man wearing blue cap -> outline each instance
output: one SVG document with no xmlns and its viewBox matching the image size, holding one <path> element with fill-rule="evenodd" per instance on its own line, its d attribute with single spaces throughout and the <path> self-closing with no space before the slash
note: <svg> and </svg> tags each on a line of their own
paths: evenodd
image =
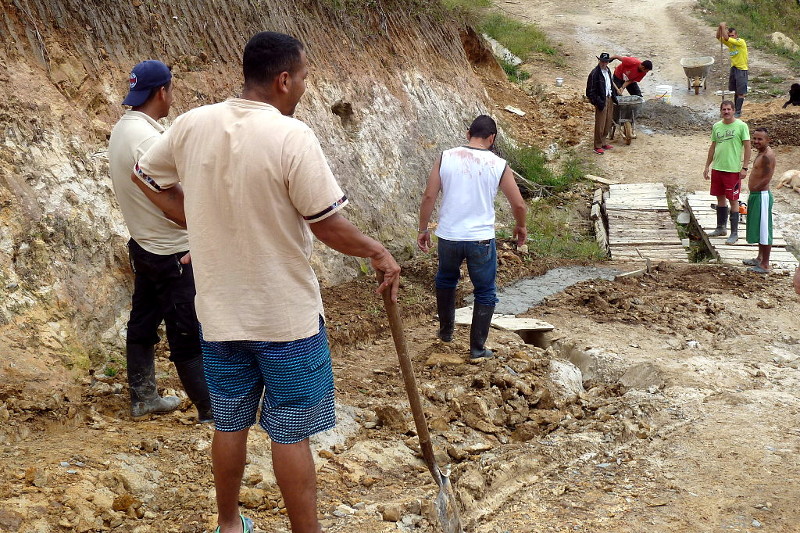
<svg viewBox="0 0 800 533">
<path fill-rule="evenodd" d="M 131 413 L 134 418 L 153 413 L 163 413 L 175 410 L 181 401 L 175 396 L 160 397 L 157 391 L 154 362 L 155 346 L 159 341 L 158 327 L 164 320 L 172 360 L 187 394 L 197 409 L 199 422 L 213 421 L 211 405 L 204 375 L 198 323 L 194 305 L 195 290 L 193 270 L 187 254 L 189 247 L 186 229 L 165 216 L 130 179 L 131 172 L 138 160 L 161 135 L 165 128 L 156 121 L 167 116 L 173 100 L 171 71 L 163 62 L 148 59 L 136 65 L 130 74 L 130 89 L 122 104 L 132 106 L 115 125 L 109 141 L 110 170 L 114 189 L 131 238 L 128 243 L 130 261 L 134 274 L 134 289 L 126 342 L 127 368 L 131 399 Z"/>
</svg>

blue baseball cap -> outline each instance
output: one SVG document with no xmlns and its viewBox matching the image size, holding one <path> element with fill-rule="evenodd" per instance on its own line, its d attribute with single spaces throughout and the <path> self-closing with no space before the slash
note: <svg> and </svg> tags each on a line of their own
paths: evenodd
<svg viewBox="0 0 800 533">
<path fill-rule="evenodd" d="M 156 60 L 146 60 L 136 65 L 131 71 L 129 80 L 130 86 L 129 93 L 121 104 L 135 107 L 144 104 L 150 94 L 152 89 L 162 87 L 171 81 L 172 75 L 170 69 L 163 62 Z"/>
</svg>

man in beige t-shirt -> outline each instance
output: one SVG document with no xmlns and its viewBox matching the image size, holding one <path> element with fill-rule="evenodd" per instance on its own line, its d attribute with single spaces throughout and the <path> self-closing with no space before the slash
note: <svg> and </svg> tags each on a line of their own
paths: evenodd
<svg viewBox="0 0 800 533">
<path fill-rule="evenodd" d="M 132 415 L 138 417 L 148 414 L 169 412 L 180 406 L 180 400 L 175 396 L 159 397 L 156 386 L 154 361 L 155 345 L 159 342 L 158 327 L 164 320 L 171 357 L 187 394 L 198 410 L 198 419 L 203 422 L 212 421 L 211 405 L 203 370 L 198 323 L 193 302 L 195 293 L 192 265 L 185 257 L 189 248 L 187 230 L 165 216 L 130 179 L 130 173 L 136 162 L 162 135 L 164 128 L 156 121 L 168 115 L 172 100 L 172 76 L 168 67 L 160 61 L 148 60 L 136 65 L 130 75 L 130 90 L 122 104 L 131 106 L 114 127 L 109 142 L 110 169 L 114 190 L 131 237 L 128 243 L 130 261 L 134 274 L 134 290 L 126 337 L 126 356 Z"/>
<path fill-rule="evenodd" d="M 198 316 L 202 327 L 204 361 L 215 418 L 212 454 L 220 533 L 237 533 L 251 530 L 251 522 L 239 514 L 238 497 L 245 462 L 248 430 L 256 421 L 258 406 L 264 400 L 259 423 L 272 438 L 273 467 L 294 532 L 320 532 L 316 502 L 316 475 L 308 437 L 334 426 L 333 378 L 318 283 L 310 262 L 314 237 L 341 253 L 370 258 L 373 268 L 385 275 L 379 291 L 389 290 L 396 300 L 400 267 L 379 242 L 364 235 L 339 212 L 348 201 L 333 176 L 314 133 L 291 115 L 304 92 L 308 69 L 303 45 L 291 36 L 263 31 L 249 41 L 243 53 L 244 87 L 242 97 L 192 110 L 181 116 L 140 161 L 133 178 L 160 209 L 176 220 L 186 219 L 196 276 Z"/>
</svg>

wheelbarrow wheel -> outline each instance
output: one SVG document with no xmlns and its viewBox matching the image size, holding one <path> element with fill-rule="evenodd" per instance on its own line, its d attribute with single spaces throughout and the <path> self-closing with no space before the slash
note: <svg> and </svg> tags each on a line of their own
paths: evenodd
<svg viewBox="0 0 800 533">
<path fill-rule="evenodd" d="M 625 122 L 623 125 L 623 137 L 626 144 L 629 145 L 633 137 L 632 124 L 629 122 Z"/>
</svg>

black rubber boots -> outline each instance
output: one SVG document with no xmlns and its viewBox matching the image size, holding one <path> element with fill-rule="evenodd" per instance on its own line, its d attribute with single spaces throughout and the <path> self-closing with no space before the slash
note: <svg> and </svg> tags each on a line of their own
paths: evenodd
<svg viewBox="0 0 800 533">
<path fill-rule="evenodd" d="M 485 348 L 485 343 L 487 339 L 495 306 L 475 303 L 473 309 L 473 313 L 470 334 L 470 358 L 473 360 L 492 357 L 494 353 L 490 350 Z"/>
<path fill-rule="evenodd" d="M 210 398 L 204 374 L 203 363 L 203 359 L 201 355 L 188 361 L 178 362 L 174 362 L 180 379 L 187 395 L 197 409 L 198 417 L 198 422 L 203 423 L 213 422 L 213 417 Z"/>
<path fill-rule="evenodd" d="M 158 393 L 155 375 L 155 347 L 135 344 L 128 344 L 126 348 L 128 378 L 131 400 L 131 415 L 136 418 L 149 414 L 161 414 L 173 411 L 180 406 L 181 401 L 178 397 L 170 396 L 161 397 Z M 213 417 L 210 398 L 204 374 L 203 367 L 202 354 L 187 361 L 175 362 L 177 372 L 186 393 L 197 409 L 199 423 L 213 422 Z"/>
<path fill-rule="evenodd" d="M 437 310 L 440 324 L 438 338 L 444 342 L 451 342 L 453 336 L 455 320 L 455 311 L 456 289 L 444 289 L 436 288 Z"/>
<path fill-rule="evenodd" d="M 162 397 L 158 394 L 155 377 L 155 350 L 153 345 L 148 346 L 136 344 L 127 344 L 126 349 L 127 369 L 131 400 L 131 415 L 135 418 L 154 413 L 166 413 L 174 410 L 179 407 L 181 400 L 174 396 Z"/>
<path fill-rule="evenodd" d="M 729 207 L 725 206 L 717 206 L 716 211 L 717 225 L 715 230 L 707 235 L 714 237 L 727 235 L 727 228 Z M 737 223 L 738 221 L 738 212 L 737 214 Z"/>
<path fill-rule="evenodd" d="M 726 244 L 730 245 L 735 244 L 738 240 L 738 229 L 740 214 L 738 211 L 731 210 L 730 215 L 730 228 L 731 226 L 730 236 L 726 240 Z"/>
</svg>

